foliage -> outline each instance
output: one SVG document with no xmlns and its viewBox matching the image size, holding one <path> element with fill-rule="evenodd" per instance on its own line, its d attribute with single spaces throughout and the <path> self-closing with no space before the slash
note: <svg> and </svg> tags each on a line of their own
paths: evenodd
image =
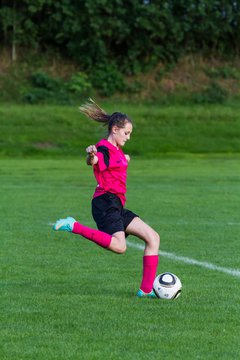
<svg viewBox="0 0 240 360">
<path fill-rule="evenodd" d="M 60 85 L 60 81 L 59 79 L 55 79 L 48 75 L 48 74 L 42 72 L 38 72 L 31 75 L 31 81 L 33 85 L 39 88 L 43 88 L 50 91 L 56 91 Z"/>
<path fill-rule="evenodd" d="M 222 87 L 216 82 L 211 82 L 207 87 L 207 88 L 200 93 L 198 94 L 193 95 L 193 97 L 196 103 L 200 103 L 219 104 L 223 103 L 227 100 L 228 94 L 227 90 Z"/>
<path fill-rule="evenodd" d="M 92 90 L 92 86 L 89 80 L 87 75 L 81 72 L 76 73 L 69 78 L 71 79 L 65 80 L 58 77 L 54 77 L 44 72 L 38 71 L 39 72 L 32 73 L 29 78 L 29 82 L 23 86 L 22 86 L 20 91 L 23 101 L 31 104 L 44 103 L 70 104 L 75 98 L 79 100 L 79 98 L 89 96 Z"/>
<path fill-rule="evenodd" d="M 68 89 L 75 94 L 79 95 L 83 96 L 81 95 L 89 96 L 92 90 L 92 85 L 89 79 L 88 75 L 82 72 L 77 72 L 71 77 L 68 83 Z"/>
<path fill-rule="evenodd" d="M 178 0 L 154 1 L 116 0 L 112 1 L 100 0 L 89 0 L 78 2 L 71 0 L 24 0 L 20 2 L 13 0 L 0 0 L 0 42 L 9 47 L 16 56 L 18 50 L 25 47 L 39 51 L 45 51 L 50 48 L 54 51 L 74 60 L 81 66 L 83 71 L 91 73 L 96 63 L 105 65 L 114 63 L 119 71 L 126 74 L 132 74 L 142 71 L 146 71 L 160 61 L 167 63 L 176 61 L 183 54 L 199 52 L 208 56 L 212 54 L 219 56 L 233 56 L 240 53 L 240 6 L 237 1 L 229 0 L 224 1 L 210 0 Z"/>
<path fill-rule="evenodd" d="M 224 66 L 222 67 L 208 67 L 205 69 L 205 73 L 211 78 L 216 79 L 235 79 L 239 80 L 240 78 L 240 70 L 233 66 Z"/>
<path fill-rule="evenodd" d="M 24 101 L 33 104 L 46 101 L 51 102 L 52 99 L 56 102 L 60 101 L 64 103 L 64 98 L 67 98 L 67 94 L 64 82 L 58 78 L 54 78 L 48 74 L 43 72 L 37 72 L 30 75 L 30 84 L 22 89 L 22 97 Z"/>
<path fill-rule="evenodd" d="M 118 70 L 116 65 L 112 63 L 109 64 L 105 63 L 106 64 L 100 63 L 94 67 L 90 75 L 90 78 L 94 87 L 99 90 L 99 93 L 104 96 L 110 96 L 114 93 L 118 91 L 119 92 L 123 91 L 125 87 L 123 76 L 119 70 Z"/>
</svg>

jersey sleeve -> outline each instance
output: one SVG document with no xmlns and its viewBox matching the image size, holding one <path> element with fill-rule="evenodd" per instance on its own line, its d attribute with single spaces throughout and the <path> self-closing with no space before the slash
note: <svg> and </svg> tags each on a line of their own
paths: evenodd
<svg viewBox="0 0 240 360">
<path fill-rule="evenodd" d="M 109 154 L 109 149 L 105 146 L 99 146 L 98 148 L 97 146 L 97 151 L 96 155 L 98 158 L 98 166 L 100 171 L 103 171 L 108 168 L 109 164 L 110 155 Z"/>
</svg>

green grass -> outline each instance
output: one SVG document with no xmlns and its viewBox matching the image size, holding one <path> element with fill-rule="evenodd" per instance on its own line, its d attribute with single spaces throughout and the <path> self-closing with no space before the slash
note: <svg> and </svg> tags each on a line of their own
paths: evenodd
<svg viewBox="0 0 240 360">
<path fill-rule="evenodd" d="M 216 271 L 210 270 L 161 257 L 158 272 L 171 271 L 179 276 L 183 284 L 183 292 L 179 299 L 174 301 L 136 299 L 135 295 L 141 279 L 142 252 L 130 247 L 125 255 L 119 256 L 104 250 L 78 236 L 67 233 L 54 233 L 48 224 L 65 215 L 72 215 L 87 225 L 94 226 L 90 213 L 90 201 L 95 184 L 90 167 L 85 166 L 84 162 L 75 157 L 67 159 L 0 159 L 1 185 L 0 189 L 1 241 L 1 311 L 0 353 L 2 360 L 22 359 L 41 360 L 144 359 L 227 360 L 240 358 L 239 340 L 240 324 L 239 316 L 240 298 L 239 278 Z M 129 170 L 128 195 L 128 207 L 139 214 L 161 234 L 161 250 L 215 264 L 222 267 L 239 269 L 239 230 L 240 192 L 239 155 L 188 155 L 190 156 L 163 157 L 153 160 L 132 158 Z M 132 236 L 128 241 L 142 243 Z"/>
<path fill-rule="evenodd" d="M 121 111 L 128 114 L 134 122 L 133 140 L 127 144 L 127 149 L 131 154 L 146 157 L 158 156 L 165 153 L 240 153 L 240 118 L 239 105 L 229 106 L 202 105 L 196 106 L 164 106 L 156 104 L 137 104 L 105 102 L 100 102 L 101 106 L 111 113 L 115 111 Z M 50 157 L 73 156 L 83 154 L 87 145 L 97 142 L 106 132 L 100 125 L 89 120 L 79 113 L 77 106 L 68 107 L 60 106 L 28 106 L 2 105 L 0 109 L 0 157 L 16 157 L 41 157 L 46 156 Z"/>
</svg>

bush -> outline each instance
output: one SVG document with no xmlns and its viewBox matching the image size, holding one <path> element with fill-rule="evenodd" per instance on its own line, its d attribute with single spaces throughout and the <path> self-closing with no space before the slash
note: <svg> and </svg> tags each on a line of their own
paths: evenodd
<svg viewBox="0 0 240 360">
<path fill-rule="evenodd" d="M 32 73 L 30 80 L 31 78 L 31 82 L 34 87 L 45 89 L 50 91 L 54 91 L 58 90 L 60 85 L 61 85 L 61 81 L 59 79 L 53 78 L 47 74 L 42 72 L 38 72 L 33 74 Z"/>
<path fill-rule="evenodd" d="M 23 101 L 32 104 L 36 104 L 43 101 L 51 98 L 52 97 L 52 93 L 45 89 L 40 89 L 42 88 L 36 89 L 32 88 L 34 89 L 24 90 L 22 95 Z"/>
<path fill-rule="evenodd" d="M 42 72 L 36 72 L 30 76 L 30 86 L 28 86 L 21 91 L 22 95 L 22 101 L 32 104 L 43 103 L 41 102 L 68 104 L 70 103 L 70 97 L 67 90 L 65 83 L 60 79 L 54 78 L 47 74 Z"/>
<path fill-rule="evenodd" d="M 68 93 L 64 90 L 61 89 L 57 92 L 53 92 L 45 89 L 39 88 L 31 88 L 27 90 L 25 88 L 22 92 L 22 101 L 31 104 L 46 103 L 50 103 L 66 105 L 71 104 L 71 100 Z"/>
<path fill-rule="evenodd" d="M 194 95 L 193 99 L 195 103 L 199 103 L 201 104 L 205 103 L 214 104 L 220 104 L 225 102 L 228 96 L 228 94 L 227 90 L 222 88 L 219 84 L 215 82 L 211 82 L 207 88 L 205 90 L 198 94 Z"/>
<path fill-rule="evenodd" d="M 22 97 L 23 101 L 28 103 L 35 104 L 42 102 L 54 103 L 63 104 L 70 104 L 76 97 L 83 96 L 89 96 L 92 90 L 92 85 L 88 78 L 86 74 L 79 72 L 73 75 L 72 76 L 69 81 L 65 81 L 59 78 L 54 78 L 47 74 L 42 72 L 38 72 L 31 75 L 30 80 L 30 86 L 25 87 L 22 91 Z"/>
<path fill-rule="evenodd" d="M 240 71 L 237 69 L 233 67 L 227 66 L 223 66 L 225 67 L 214 67 L 206 68 L 205 71 L 206 75 L 213 79 L 240 79 Z"/>
<path fill-rule="evenodd" d="M 143 90 L 144 86 L 141 82 L 136 80 L 137 81 L 134 81 L 126 85 L 125 91 L 128 93 L 133 94 L 137 94 L 141 92 Z"/>
<path fill-rule="evenodd" d="M 117 92 L 122 92 L 125 88 L 125 84 L 123 76 L 115 64 L 111 63 L 112 64 L 99 64 L 94 70 L 90 76 L 93 86 L 98 90 L 101 95 L 106 96 L 110 96 Z"/>
<path fill-rule="evenodd" d="M 78 72 L 71 77 L 68 83 L 68 89 L 69 91 L 75 93 L 73 94 L 85 96 L 90 94 L 92 90 L 92 85 L 87 74 L 80 72 Z"/>
</svg>

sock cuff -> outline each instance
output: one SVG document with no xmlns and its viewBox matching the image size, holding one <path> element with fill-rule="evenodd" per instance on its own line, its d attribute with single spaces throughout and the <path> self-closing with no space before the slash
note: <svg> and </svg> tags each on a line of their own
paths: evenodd
<svg viewBox="0 0 240 360">
<path fill-rule="evenodd" d="M 143 257 L 143 265 L 148 266 L 153 266 L 158 265 L 158 261 L 159 257 L 158 255 L 146 255 L 144 256 Z"/>
<path fill-rule="evenodd" d="M 83 225 L 78 222 L 74 222 L 72 232 L 77 234 L 80 233 L 83 227 Z"/>
</svg>

